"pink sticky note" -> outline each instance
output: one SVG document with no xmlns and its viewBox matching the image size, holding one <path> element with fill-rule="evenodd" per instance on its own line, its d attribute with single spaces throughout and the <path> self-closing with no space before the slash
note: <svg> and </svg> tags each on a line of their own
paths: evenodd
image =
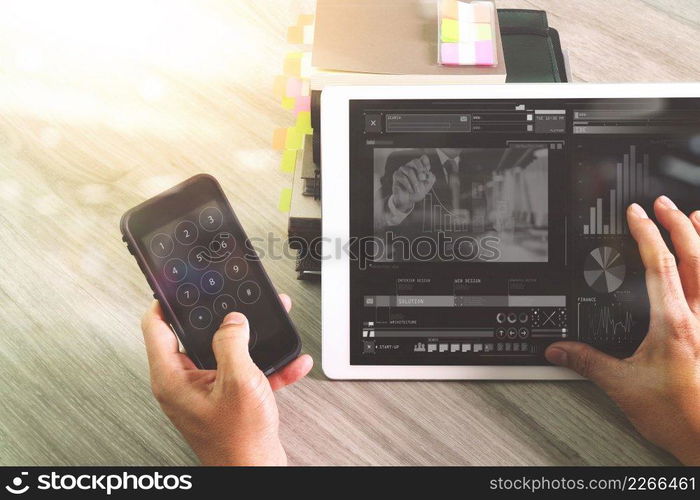
<svg viewBox="0 0 700 500">
<path fill-rule="evenodd" d="M 476 65 L 494 65 L 493 48 L 493 43 L 489 40 L 485 41 L 478 41 L 475 43 L 476 49 Z"/>
<path fill-rule="evenodd" d="M 491 23 L 492 11 L 492 5 L 488 2 L 475 2 L 471 4 L 473 9 L 473 21 L 479 23 Z"/>
<path fill-rule="evenodd" d="M 441 63 L 444 65 L 459 65 L 459 52 L 457 43 L 441 43 Z"/>
<path fill-rule="evenodd" d="M 301 112 L 304 111 L 310 111 L 310 96 L 299 96 L 296 100 L 295 113 Z"/>
<path fill-rule="evenodd" d="M 301 95 L 302 85 L 302 81 L 298 78 L 292 77 L 288 79 L 286 87 L 286 97 L 296 97 Z"/>
</svg>

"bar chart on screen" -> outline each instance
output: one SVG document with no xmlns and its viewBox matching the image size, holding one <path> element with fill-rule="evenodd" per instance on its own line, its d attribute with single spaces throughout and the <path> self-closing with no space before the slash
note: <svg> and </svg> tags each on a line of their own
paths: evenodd
<svg viewBox="0 0 700 500">
<path fill-rule="evenodd" d="M 581 169 L 580 178 L 596 179 L 599 192 L 597 196 L 591 196 L 587 199 L 588 205 L 582 208 L 580 215 L 582 234 L 590 236 L 621 235 L 629 233 L 626 220 L 625 211 L 631 203 L 642 201 L 646 197 L 649 187 L 649 176 L 650 154 L 639 149 L 637 145 L 631 144 L 626 151 L 615 158 L 609 158 L 600 163 L 593 161 L 591 166 L 585 164 L 589 162 L 580 161 L 578 164 Z M 599 171 L 595 172 L 590 171 L 591 167 Z"/>
</svg>

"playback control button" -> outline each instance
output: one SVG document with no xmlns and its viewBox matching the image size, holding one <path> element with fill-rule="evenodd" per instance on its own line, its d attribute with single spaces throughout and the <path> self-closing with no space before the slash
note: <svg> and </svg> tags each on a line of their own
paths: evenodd
<svg viewBox="0 0 700 500">
<path fill-rule="evenodd" d="M 245 304 L 253 304 L 259 299 L 260 295 L 260 288 L 258 284 L 253 281 L 248 280 L 242 283 L 238 290 L 238 297 L 241 302 Z"/>
</svg>

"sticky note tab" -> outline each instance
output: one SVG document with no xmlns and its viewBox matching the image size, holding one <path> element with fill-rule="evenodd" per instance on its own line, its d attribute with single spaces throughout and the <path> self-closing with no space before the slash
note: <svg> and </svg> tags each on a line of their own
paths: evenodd
<svg viewBox="0 0 700 500">
<path fill-rule="evenodd" d="M 283 188 L 280 196 L 278 206 L 278 210 L 282 212 L 289 212 L 291 207 L 292 188 Z"/>
<path fill-rule="evenodd" d="M 311 115 L 310 111 L 302 111 L 297 114 L 297 118 L 295 127 L 300 133 L 305 135 L 313 133 L 311 126 Z"/>
<path fill-rule="evenodd" d="M 285 150 L 283 153 L 280 164 L 280 170 L 286 173 L 290 173 L 294 171 L 297 157 L 298 150 Z"/>
<path fill-rule="evenodd" d="M 285 146 L 287 134 L 287 129 L 283 128 L 275 129 L 273 136 L 272 145 L 275 150 L 283 150 Z"/>
<path fill-rule="evenodd" d="M 313 24 L 314 19 L 314 15 L 312 14 L 300 14 L 298 18 L 297 25 L 302 26 L 309 25 Z"/>
<path fill-rule="evenodd" d="M 284 61 L 284 67 L 283 71 L 285 75 L 290 76 L 301 77 L 301 66 L 302 52 L 288 53 Z"/>
<path fill-rule="evenodd" d="M 281 100 L 285 97 L 287 79 L 284 75 L 280 75 L 275 77 L 273 88 L 273 92 L 276 97 Z"/>
<path fill-rule="evenodd" d="M 475 39 L 479 41 L 486 40 L 492 40 L 492 29 L 491 24 L 485 23 L 478 23 L 474 25 L 476 28 Z"/>
<path fill-rule="evenodd" d="M 467 23 L 471 23 L 475 22 L 474 19 L 474 9 L 471 3 L 463 2 L 458 2 L 457 8 L 458 12 L 458 18 L 460 22 Z"/>
<path fill-rule="evenodd" d="M 297 98 L 294 110 L 297 113 L 305 111 L 310 111 L 310 102 L 311 98 L 307 95 L 308 96 L 301 96 Z"/>
<path fill-rule="evenodd" d="M 492 41 L 479 41 L 475 43 L 476 59 L 476 64 L 481 65 L 493 65 L 494 63 L 493 45 Z"/>
<path fill-rule="evenodd" d="M 492 23 L 493 10 L 491 2 L 472 2 L 473 16 L 473 22 L 480 23 Z"/>
<path fill-rule="evenodd" d="M 287 33 L 287 39 L 288 43 L 293 44 L 303 44 L 303 38 L 304 34 L 302 26 L 289 26 Z"/>
<path fill-rule="evenodd" d="M 294 77 L 290 77 L 287 81 L 286 88 L 286 97 L 297 97 L 301 94 L 302 84 L 302 80 L 298 78 Z"/>
<path fill-rule="evenodd" d="M 284 97 L 281 101 L 282 107 L 285 109 L 290 110 L 294 109 L 296 103 L 296 99 L 293 97 Z"/>
<path fill-rule="evenodd" d="M 458 43 L 441 43 L 441 63 L 444 65 L 460 65 L 459 60 Z"/>
<path fill-rule="evenodd" d="M 287 129 L 286 139 L 284 145 L 284 149 L 301 149 L 303 142 L 304 137 L 304 133 L 295 127 L 291 127 Z"/>
<path fill-rule="evenodd" d="M 453 19 L 443 18 L 441 24 L 441 40 L 444 42 L 458 42 L 460 34 L 459 29 L 459 24 L 457 20 Z"/>
<path fill-rule="evenodd" d="M 457 4 L 458 4 L 457 0 L 442 0 L 440 8 L 440 15 L 445 18 L 457 19 L 458 15 L 458 8 Z"/>
</svg>

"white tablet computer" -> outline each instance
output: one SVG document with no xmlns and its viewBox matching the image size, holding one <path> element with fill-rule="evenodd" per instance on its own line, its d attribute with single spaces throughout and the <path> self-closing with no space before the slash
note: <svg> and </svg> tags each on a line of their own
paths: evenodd
<svg viewBox="0 0 700 500">
<path fill-rule="evenodd" d="M 625 220 L 626 206 L 636 201 L 649 210 L 655 196 L 667 194 L 685 211 L 696 208 L 700 193 L 700 84 L 633 85 L 538 84 L 534 85 L 393 87 L 337 87 L 324 89 L 321 100 L 323 236 L 322 260 L 323 368 L 328 377 L 342 379 L 578 379 L 574 372 L 548 365 L 543 354 L 548 345 L 558 340 L 578 340 L 617 356 L 630 356 L 647 332 L 649 309 L 642 266 Z"/>
</svg>

